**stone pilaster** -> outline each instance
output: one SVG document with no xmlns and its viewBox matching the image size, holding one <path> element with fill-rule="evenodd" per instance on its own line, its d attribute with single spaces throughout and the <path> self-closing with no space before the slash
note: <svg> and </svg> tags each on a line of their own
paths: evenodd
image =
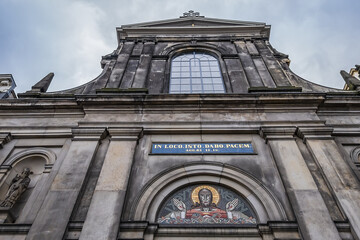
<svg viewBox="0 0 360 240">
<path fill-rule="evenodd" d="M 309 170 L 297 145 L 294 136 L 297 127 L 263 127 L 261 130 L 261 134 L 269 145 L 275 161 L 281 176 L 287 193 L 297 219 L 301 233 L 304 239 L 309 239 L 324 240 L 333 239 L 331 240 L 341 239 L 334 223 L 332 220 L 324 201 Z"/>
<path fill-rule="evenodd" d="M 360 239 L 360 185 L 355 174 L 345 159 L 343 159 L 338 146 L 331 136 L 333 129 L 328 127 L 318 127 L 316 128 L 304 127 L 298 129 L 298 134 L 303 140 L 317 163 L 321 169 L 323 175 L 331 190 L 335 196 L 339 206 L 348 218 L 352 228 L 353 234 L 355 234 L 356 239 Z"/>
<path fill-rule="evenodd" d="M 50 239 L 55 240 L 62 240 L 68 224 L 72 211 L 84 182 L 87 173 L 92 160 L 97 150 L 99 144 L 99 140 L 103 137 L 106 132 L 104 128 L 77 128 L 73 130 L 73 138 L 67 154 L 61 165 L 55 178 L 36 218 L 30 229 L 26 239 L 46 240 Z"/>
<path fill-rule="evenodd" d="M 134 154 L 139 134 L 141 133 L 141 128 L 109 128 L 108 130 L 111 137 L 111 141 L 102 168 L 91 202 L 82 231 L 80 236 L 80 240 L 98 240 L 102 239 L 106 240 L 117 239 L 119 228 L 121 215 L 123 206 Z"/>
</svg>

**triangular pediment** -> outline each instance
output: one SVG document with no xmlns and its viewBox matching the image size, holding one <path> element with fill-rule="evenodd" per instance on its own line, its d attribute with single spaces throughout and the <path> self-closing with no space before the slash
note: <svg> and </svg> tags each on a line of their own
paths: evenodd
<svg viewBox="0 0 360 240">
<path fill-rule="evenodd" d="M 222 19 L 210 18 L 200 16 L 200 14 L 192 11 L 190 11 L 179 18 L 133 24 L 123 25 L 119 28 L 117 28 L 118 40 L 128 37 L 137 39 L 143 37 L 147 38 L 169 37 L 193 36 L 201 34 L 208 36 L 213 36 L 221 34 L 227 34 L 228 36 L 245 37 L 254 37 L 269 38 L 270 32 L 270 26 L 260 22 L 242 21 Z"/>
<path fill-rule="evenodd" d="M 229 26 L 227 27 L 236 26 L 263 26 L 266 24 L 259 22 L 239 21 L 220 19 L 200 17 L 180 17 L 182 18 L 164 20 L 160 21 L 142 23 L 126 25 L 123 25 L 122 28 L 157 28 L 180 27 L 218 27 L 222 26 L 224 27 Z"/>
</svg>

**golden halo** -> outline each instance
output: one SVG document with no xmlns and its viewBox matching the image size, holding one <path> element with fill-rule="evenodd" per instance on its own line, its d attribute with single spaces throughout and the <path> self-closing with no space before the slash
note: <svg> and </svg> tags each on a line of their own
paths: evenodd
<svg viewBox="0 0 360 240">
<path fill-rule="evenodd" d="M 200 186 L 199 186 L 194 189 L 193 190 L 191 194 L 191 199 L 192 197 L 193 204 L 200 203 L 198 195 L 199 191 L 204 188 L 210 190 L 212 194 L 212 203 L 215 203 L 217 205 L 220 199 L 220 197 L 218 191 L 214 188 L 210 186 L 206 185 L 202 185 Z"/>
</svg>

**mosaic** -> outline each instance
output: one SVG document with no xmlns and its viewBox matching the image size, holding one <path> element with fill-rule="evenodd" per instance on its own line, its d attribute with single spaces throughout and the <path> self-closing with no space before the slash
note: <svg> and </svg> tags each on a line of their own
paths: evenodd
<svg viewBox="0 0 360 240">
<path fill-rule="evenodd" d="M 181 189 L 172 195 L 166 200 L 158 214 L 158 218 L 157 222 L 161 224 L 256 224 L 256 218 L 254 212 L 250 207 L 243 199 L 243 198 L 231 190 L 221 186 L 211 185 L 196 185 Z"/>
</svg>

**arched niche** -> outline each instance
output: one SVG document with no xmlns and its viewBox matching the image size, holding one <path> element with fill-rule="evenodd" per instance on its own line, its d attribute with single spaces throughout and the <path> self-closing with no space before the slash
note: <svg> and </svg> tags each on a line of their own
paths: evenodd
<svg viewBox="0 0 360 240">
<path fill-rule="evenodd" d="M 2 170 L 3 169 L 1 178 L 0 193 L 0 202 L 3 201 L 10 186 L 12 181 L 16 175 L 20 175 L 25 168 L 29 168 L 31 172 L 29 176 L 30 182 L 26 190 L 11 208 L 11 212 L 14 217 L 17 218 L 27 202 L 35 188 L 37 184 L 40 180 L 44 174 L 44 172 L 48 172 L 49 169 L 56 160 L 56 155 L 51 151 L 47 149 L 43 148 L 32 148 L 19 152 L 15 154 L 4 162 L 1 166 Z"/>
<path fill-rule="evenodd" d="M 158 214 L 165 201 L 178 190 L 187 186 L 191 186 L 203 184 L 222 186 L 235 192 L 242 196 L 245 202 L 250 204 L 257 218 L 256 223 L 265 223 L 268 221 L 278 221 L 287 220 L 285 212 L 281 204 L 275 196 L 259 181 L 254 177 L 240 169 L 231 166 L 215 163 L 204 162 L 200 163 L 196 163 L 178 167 L 162 173 L 157 176 L 147 185 L 144 188 L 137 200 L 132 206 L 133 218 L 136 221 L 144 221 L 157 222 Z"/>
</svg>

